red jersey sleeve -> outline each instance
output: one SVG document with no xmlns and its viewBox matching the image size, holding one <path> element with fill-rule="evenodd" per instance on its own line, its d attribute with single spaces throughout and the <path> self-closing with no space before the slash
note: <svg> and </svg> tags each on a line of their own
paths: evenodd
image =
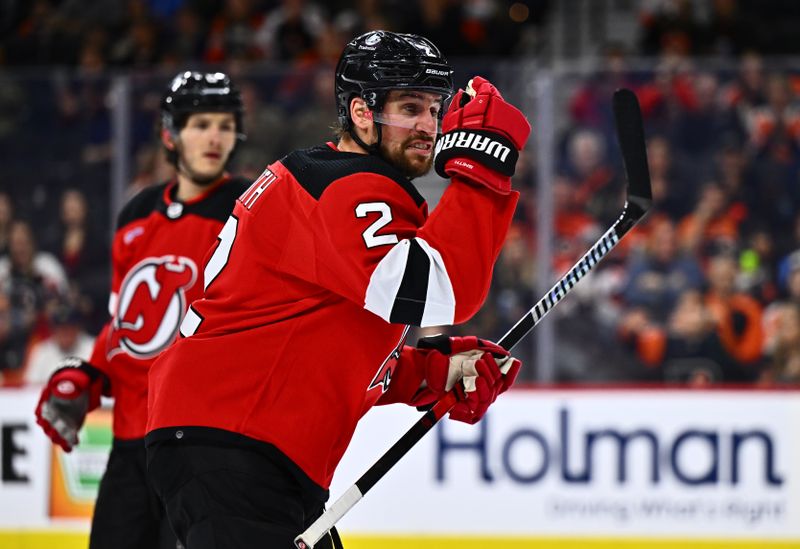
<svg viewBox="0 0 800 549">
<path fill-rule="evenodd" d="M 447 325 L 468 320 L 480 308 L 488 292 L 493 265 L 502 246 L 519 194 L 501 195 L 485 188 L 455 181 L 450 185 L 433 214 L 428 218 L 425 204 L 417 205 L 410 194 L 392 179 L 374 174 L 355 174 L 337 181 L 325 191 L 311 221 L 318 229 L 317 277 L 319 283 L 354 301 L 389 322 L 425 326 Z"/>
</svg>

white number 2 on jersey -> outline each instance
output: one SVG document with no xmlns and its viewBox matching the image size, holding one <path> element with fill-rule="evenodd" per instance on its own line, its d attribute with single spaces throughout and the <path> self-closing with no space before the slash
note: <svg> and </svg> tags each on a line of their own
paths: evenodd
<svg viewBox="0 0 800 549">
<path fill-rule="evenodd" d="M 231 214 L 219 234 L 219 244 L 207 263 L 204 270 L 204 291 L 210 284 L 219 274 L 226 265 L 228 261 L 237 231 L 238 225 L 238 219 Z"/>
<path fill-rule="evenodd" d="M 227 264 L 237 232 L 239 219 L 232 215 L 227 220 L 218 236 L 219 243 L 217 247 L 209 258 L 204 270 L 204 290 L 206 290 L 210 284 L 217 277 Z M 189 337 L 195 333 L 203 320 L 195 310 L 190 305 L 187 310 L 180 327 L 180 332 L 183 337 Z"/>
<path fill-rule="evenodd" d="M 361 218 L 367 217 L 368 213 L 374 212 L 381 213 L 380 217 L 365 230 L 362 234 L 365 243 L 368 248 L 384 245 L 389 245 L 398 243 L 398 237 L 394 234 L 375 235 L 378 231 L 392 221 L 392 215 L 391 210 L 388 204 L 384 202 L 359 203 L 355 209 L 356 217 Z"/>
</svg>

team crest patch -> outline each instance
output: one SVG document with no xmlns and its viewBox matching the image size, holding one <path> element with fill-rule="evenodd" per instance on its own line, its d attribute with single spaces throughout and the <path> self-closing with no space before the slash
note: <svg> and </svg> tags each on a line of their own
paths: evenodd
<svg viewBox="0 0 800 549">
<path fill-rule="evenodd" d="M 194 285 L 198 278 L 198 268 L 191 258 L 180 256 L 169 255 L 148 258 L 140 262 L 129 271 L 120 287 L 117 302 L 117 307 L 109 334 L 107 353 L 109 359 L 118 353 L 123 352 L 139 359 L 151 358 L 159 354 L 175 339 L 187 306 L 186 292 Z"/>
</svg>

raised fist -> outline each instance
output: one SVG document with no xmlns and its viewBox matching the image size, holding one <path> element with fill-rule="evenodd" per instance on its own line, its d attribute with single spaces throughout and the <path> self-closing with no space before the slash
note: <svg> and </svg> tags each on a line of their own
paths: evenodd
<svg viewBox="0 0 800 549">
<path fill-rule="evenodd" d="M 438 174 L 447 178 L 459 176 L 470 182 L 484 185 L 500 193 L 508 193 L 511 188 L 511 177 L 514 173 L 520 150 L 525 146 L 531 127 L 524 115 L 515 107 L 505 101 L 497 89 L 484 78 L 477 76 L 469 82 L 466 90 L 460 90 L 453 99 L 442 123 L 443 134 L 436 143 L 435 168 Z"/>
</svg>

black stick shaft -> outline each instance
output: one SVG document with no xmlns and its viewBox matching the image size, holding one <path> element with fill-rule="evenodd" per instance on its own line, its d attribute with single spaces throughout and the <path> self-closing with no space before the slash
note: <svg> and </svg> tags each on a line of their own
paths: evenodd
<svg viewBox="0 0 800 549">
<path fill-rule="evenodd" d="M 544 316 L 554 308 L 580 280 L 596 266 L 617 244 L 645 213 L 638 206 L 626 203 L 625 209 L 616 222 L 607 231 L 584 255 L 499 341 L 498 345 L 510 351 L 541 321 Z"/>
</svg>

